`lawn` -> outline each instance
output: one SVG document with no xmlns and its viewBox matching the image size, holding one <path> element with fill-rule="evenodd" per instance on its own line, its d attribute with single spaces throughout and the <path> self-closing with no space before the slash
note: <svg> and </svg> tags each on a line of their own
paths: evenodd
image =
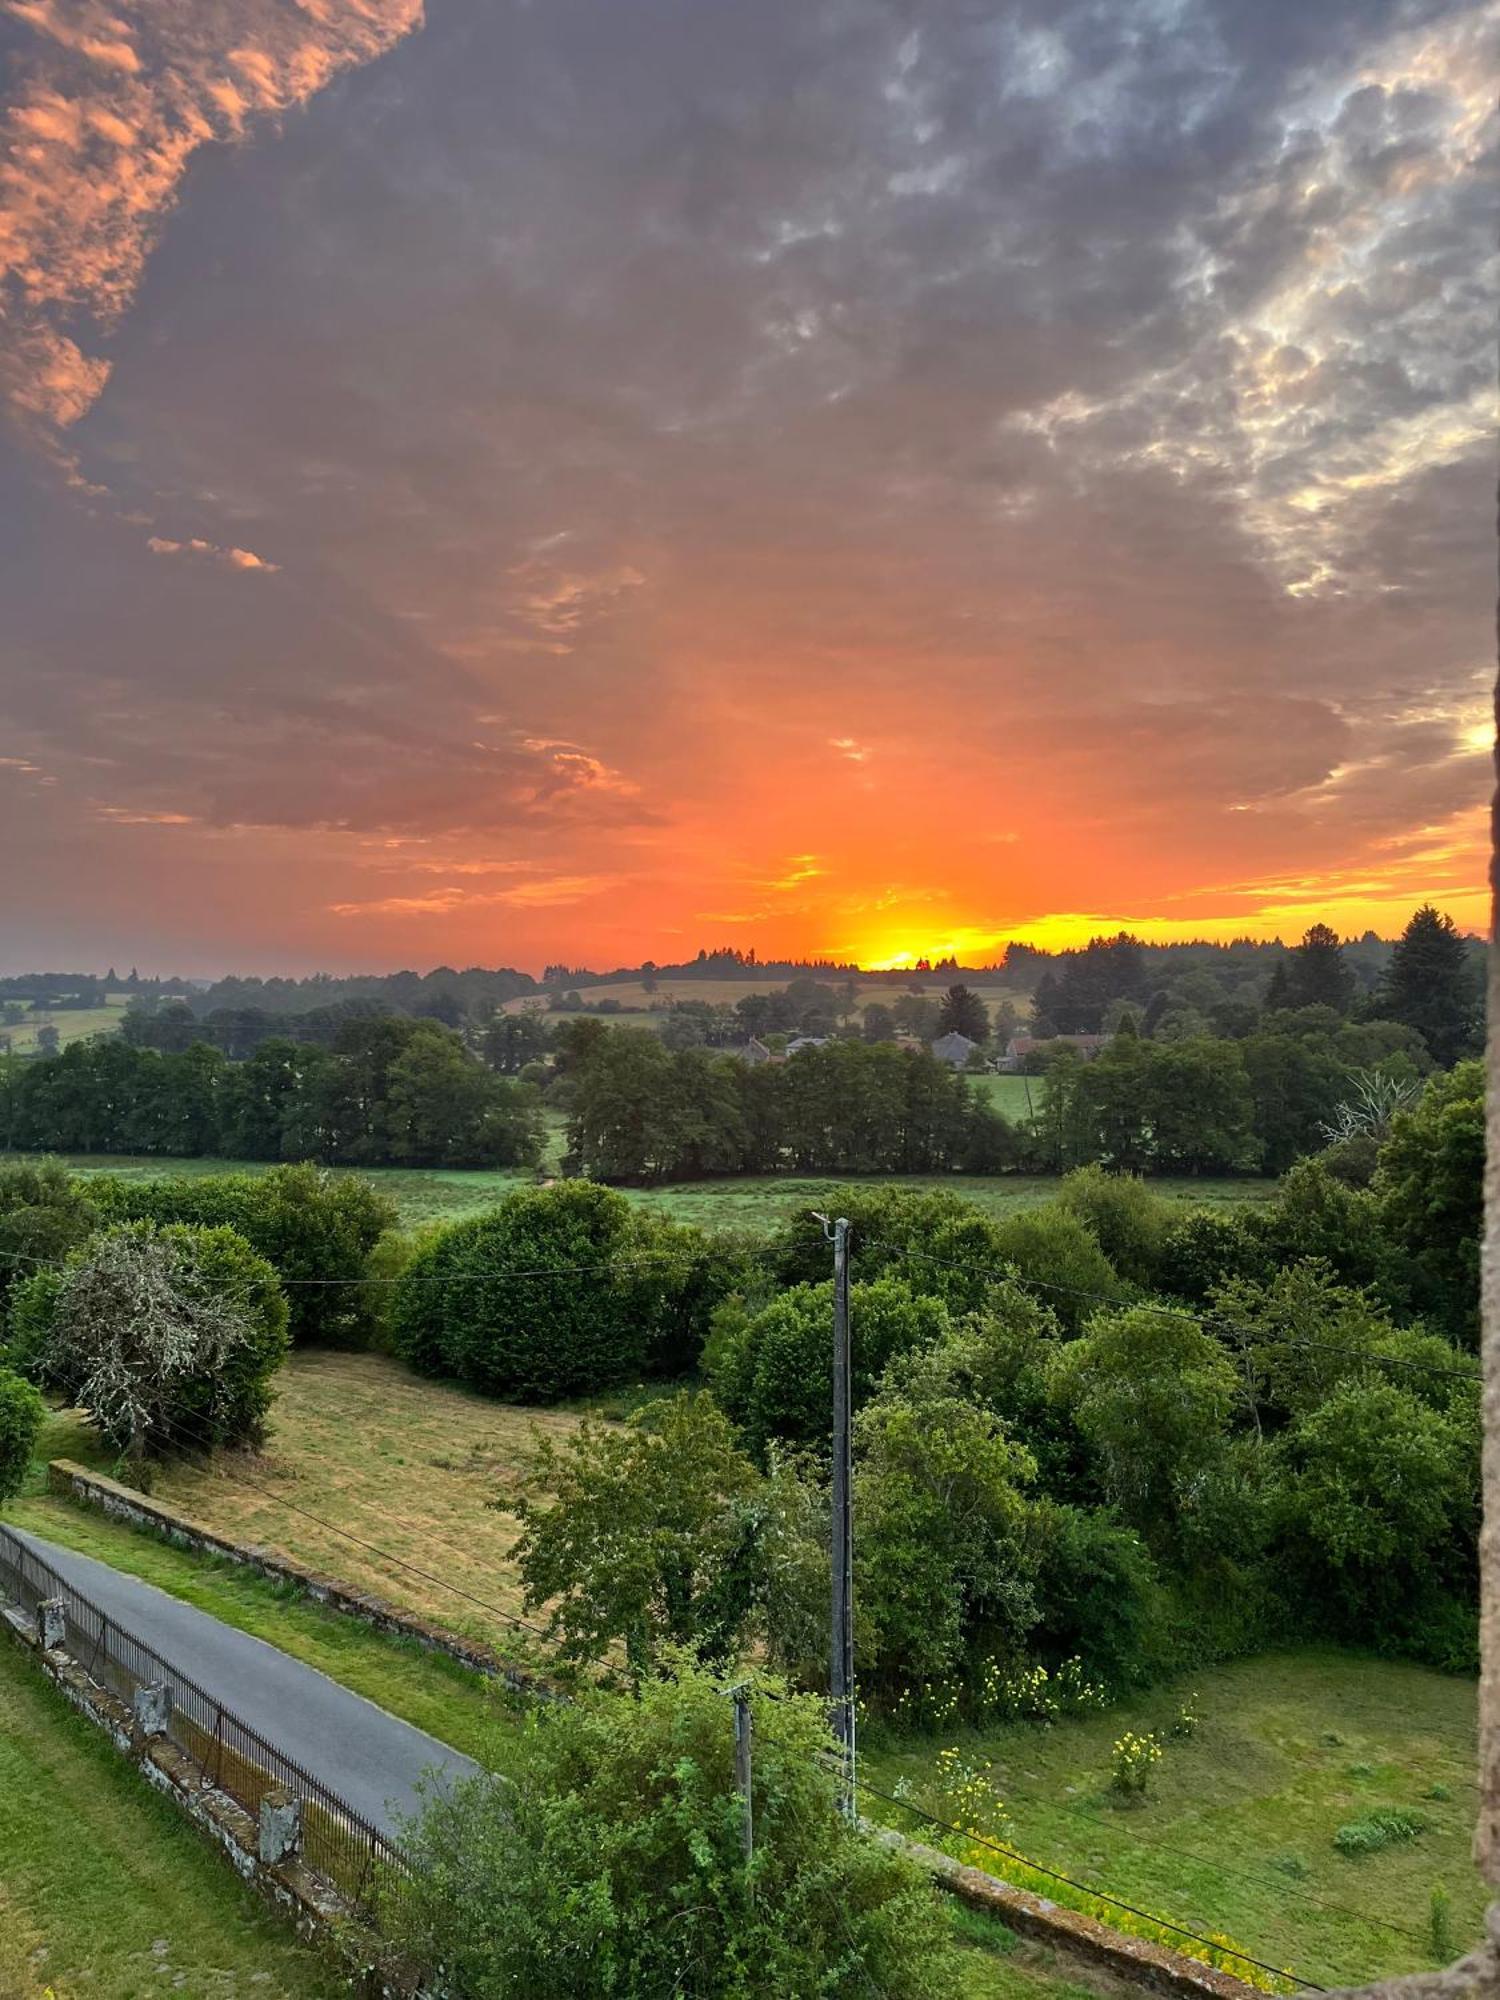
<svg viewBox="0 0 1500 2000">
<path fill-rule="evenodd" d="M 840 1190 L 872 1183 L 781 1175 L 737 1177 L 622 1190 L 635 1202 L 711 1229 L 769 1230 L 802 1206 L 837 1207 Z M 460 1219 L 483 1211 L 517 1188 L 536 1185 L 538 1176 L 530 1170 L 334 1168 L 333 1173 L 358 1173 L 392 1199 L 405 1226 Z M 989 1214 L 1000 1216 L 1053 1199 L 1059 1184 L 1054 1176 L 972 1176 L 948 1175 L 884 1179 L 876 1183 L 956 1193 Z M 267 1172 L 271 1163 L 207 1158 L 122 1155 L 64 1155 L 66 1164 L 79 1173 L 110 1173 L 133 1179 L 176 1174 L 188 1176 Z M 1253 1178 L 1225 1179 L 1165 1178 L 1151 1182 L 1154 1191 L 1187 1205 L 1230 1206 L 1267 1200 L 1276 1193 L 1276 1182 Z M 557 1172 L 562 1142 L 559 1120 L 550 1127 L 547 1169 Z M 1014 1076 L 983 1079 L 987 1086 L 1015 1086 L 1028 1081 Z"/>
<path fill-rule="evenodd" d="M 176 1990 L 199 2000 L 332 2000 L 349 1988 L 244 1888 L 224 1860 L 73 1711 L 8 1636 L 0 1641 L 0 1951 L 0 1993 L 8 2000 L 139 2000 Z"/>
<path fill-rule="evenodd" d="M 1481 1938 L 1485 1894 L 1469 1853 L 1476 1807 L 1476 1687 L 1472 1681 L 1409 1665 L 1328 1650 L 1265 1655 L 1204 1670 L 1173 1688 L 1156 1688 L 1093 1718 L 948 1735 L 966 1760 L 989 1765 L 1009 1826 L 1001 1842 L 1079 1882 L 1198 1931 L 1227 1933 L 1241 1949 L 1328 1987 L 1435 1965 Z M 1144 1804 L 1122 1808 L 1109 1790 L 1111 1744 L 1127 1729 L 1159 1732 L 1167 1746 Z M 932 1739 L 881 1739 L 871 1732 L 864 1745 L 863 1772 L 876 1791 L 895 1795 L 903 1780 L 920 1794 L 931 1770 Z M 1382 1806 L 1413 1810 L 1426 1824 L 1416 1839 L 1358 1859 L 1345 1858 L 1333 1845 L 1337 1829 Z M 1438 1953 L 1430 1934 L 1431 1895 L 1440 1884 L 1450 1895 L 1454 1950 Z M 1189 1739 L 1170 1738 L 1171 1722 L 1190 1692 L 1203 1719 Z M 867 1795 L 864 1809 L 907 1831 L 921 1831 L 900 1807 Z M 1006 1862 L 976 1849 L 972 1859 L 1003 1874 Z"/>
</svg>

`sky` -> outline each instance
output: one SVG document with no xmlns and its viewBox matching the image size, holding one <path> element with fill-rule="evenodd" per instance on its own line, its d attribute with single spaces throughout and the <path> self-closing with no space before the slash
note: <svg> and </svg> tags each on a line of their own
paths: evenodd
<svg viewBox="0 0 1500 2000">
<path fill-rule="evenodd" d="M 987 963 L 1013 937 L 1056 947 L 1123 924 L 1150 938 L 1396 929 L 1427 898 L 1482 928 L 1493 664 L 1495 5 L 1446 0 L 245 0 L 0 0 L 0 967 L 284 972 L 465 964 L 663 964 L 716 944 L 889 963 L 928 953 Z"/>
</svg>

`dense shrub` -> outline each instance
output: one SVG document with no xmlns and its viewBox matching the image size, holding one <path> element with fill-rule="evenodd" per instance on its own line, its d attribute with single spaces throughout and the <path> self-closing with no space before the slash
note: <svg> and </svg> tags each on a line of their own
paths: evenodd
<svg viewBox="0 0 1500 2000">
<path fill-rule="evenodd" d="M 1416 1109 L 1397 1115 L 1379 1159 L 1373 1190 L 1381 1225 L 1403 1258 L 1398 1280 L 1413 1306 L 1467 1345 L 1477 1341 L 1480 1246 L 1485 1151 L 1484 1066 L 1468 1060 L 1429 1084 Z"/>
<path fill-rule="evenodd" d="M 1164 1530 L 1193 1499 L 1195 1488 L 1222 1452 L 1237 1385 L 1236 1371 L 1218 1342 L 1190 1319 L 1143 1306 L 1098 1314 L 1083 1337 L 1059 1349 L 1051 1366 L 1054 1389 L 1098 1457 L 1107 1490 L 1127 1521 L 1147 1531 Z"/>
<path fill-rule="evenodd" d="M 1162 1240 L 1159 1283 L 1164 1292 L 1197 1305 L 1209 1299 L 1217 1287 L 1228 1281 L 1260 1275 L 1268 1268 L 1268 1254 L 1262 1239 L 1250 1230 L 1241 1214 L 1193 1207 L 1169 1225 Z"/>
<path fill-rule="evenodd" d="M 1294 1427 L 1282 1446 L 1287 1475 L 1283 1510 L 1292 1553 L 1306 1563 L 1309 1592 L 1351 1631 L 1379 1635 L 1386 1623 L 1441 1589 L 1472 1600 L 1477 1584 L 1473 1545 L 1479 1505 L 1479 1424 L 1436 1411 L 1390 1381 L 1346 1382 Z"/>
<path fill-rule="evenodd" d="M 59 1161 L 47 1161 L 0 1166 L 0 1323 L 3 1327 L 10 1288 L 42 1265 L 57 1262 L 87 1237 L 98 1221 L 98 1212 L 82 1179 L 71 1175 Z"/>
<path fill-rule="evenodd" d="M 1105 1303 L 1126 1298 L 1129 1293 L 1088 1227 L 1055 1202 L 1005 1217 L 994 1226 L 994 1248 L 1024 1283 L 1037 1286 L 1066 1331 L 1075 1331 Z"/>
<path fill-rule="evenodd" d="M 1093 1164 L 1065 1175 L 1058 1196 L 1059 1206 L 1088 1229 L 1120 1277 L 1137 1286 L 1150 1287 L 1158 1282 L 1166 1239 L 1174 1217 L 1174 1206 L 1133 1175 L 1109 1172 Z"/>
<path fill-rule="evenodd" d="M 272 1379 L 287 1350 L 287 1308 L 274 1271 L 234 1230 L 133 1221 L 101 1230 L 57 1272 L 43 1272 L 20 1289 L 16 1313 L 27 1330 L 31 1366 L 44 1382 L 83 1407 L 110 1444 L 138 1455 L 259 1442 L 273 1395 Z"/>
<path fill-rule="evenodd" d="M 696 1285 L 711 1295 L 714 1279 L 705 1276 L 689 1235 L 642 1224 L 625 1196 L 589 1182 L 574 1181 L 509 1194 L 494 1210 L 443 1229 L 418 1249 L 393 1289 L 392 1326 L 399 1353 L 422 1371 L 452 1376 L 489 1394 L 525 1401 L 555 1400 L 638 1378 L 657 1354 L 676 1360 L 688 1343 L 682 1329 L 683 1301 Z"/>
<path fill-rule="evenodd" d="M 1274 1201 L 1257 1205 L 1246 1218 L 1244 1226 L 1262 1247 L 1267 1269 L 1279 1269 L 1302 1260 L 1322 1259 L 1345 1284 L 1364 1285 L 1379 1282 L 1387 1267 L 1390 1252 L 1373 1195 L 1335 1177 L 1320 1160 L 1303 1160 L 1289 1170 Z"/>
<path fill-rule="evenodd" d="M 832 1388 L 832 1284 L 795 1286 L 714 1340 L 710 1380 L 726 1411 L 741 1426 L 751 1451 L 762 1460 L 772 1439 L 827 1449 L 830 1437 Z M 851 1385 L 856 1404 L 866 1398 L 892 1355 L 936 1342 L 952 1329 L 950 1314 L 940 1300 L 919 1294 L 898 1278 L 882 1278 L 850 1287 Z"/>
<path fill-rule="evenodd" d="M 943 1347 L 929 1345 L 900 1352 L 887 1368 L 878 1394 L 857 1411 L 854 1428 L 855 1509 L 860 1525 L 859 1647 L 862 1684 L 872 1697 L 889 1701 L 913 1686 L 944 1678 L 963 1679 L 982 1658 L 1016 1659 L 1037 1614 L 1030 1581 L 1037 1561 L 1027 1495 L 1037 1472 L 1035 1462 L 992 1409 L 973 1398 L 955 1376 Z"/>
<path fill-rule="evenodd" d="M 1163 1593 L 1151 1555 L 1138 1535 L 1101 1510 L 1078 1508 L 1043 1499 L 1035 1503 L 1033 1517 L 1038 1556 L 1034 1588 L 1037 1616 L 1031 1644 L 1051 1663 L 1079 1657 L 1087 1670 L 1115 1691 L 1149 1681 L 1162 1665 Z"/>
<path fill-rule="evenodd" d="M 0 1367 L 0 1503 L 14 1496 L 24 1480 L 45 1415 L 45 1405 L 35 1388 L 21 1376 Z"/>
<path fill-rule="evenodd" d="M 516 1553 L 529 1611 L 550 1607 L 551 1627 L 564 1657 L 589 1663 L 619 1644 L 634 1675 L 657 1668 L 669 1650 L 687 1648 L 720 1665 L 732 1664 L 742 1649 L 759 1588 L 759 1479 L 711 1396 L 685 1393 L 646 1407 L 624 1429 L 586 1422 L 563 1447 L 542 1439 L 531 1486 L 548 1500 L 524 1499 L 515 1509 L 523 1527 Z"/>
<path fill-rule="evenodd" d="M 393 1204 L 367 1181 L 302 1164 L 276 1167 L 263 1174 L 172 1176 L 137 1181 L 103 1175 L 90 1184 L 90 1193 L 108 1219 L 231 1227 L 271 1263 L 286 1288 L 292 1338 L 298 1343 L 364 1341 L 370 1336 L 369 1298 L 362 1285 L 373 1246 L 397 1219 Z"/>
<path fill-rule="evenodd" d="M 786 1996 L 868 1992 L 892 2000 L 955 2000 L 962 1989 L 947 1918 L 922 1871 L 840 1815 L 825 1758 L 827 1728 L 820 1701 L 752 1696 L 754 1857 L 744 1864 L 726 1703 L 718 1679 L 684 1666 L 669 1680 L 645 1683 L 637 1699 L 592 1693 L 577 1705 L 534 1711 L 507 1756 L 505 1774 L 432 1789 L 424 1815 L 403 1834 L 416 1879 L 398 1907 L 404 1942 L 474 2000 L 786 2000 Z"/>
</svg>

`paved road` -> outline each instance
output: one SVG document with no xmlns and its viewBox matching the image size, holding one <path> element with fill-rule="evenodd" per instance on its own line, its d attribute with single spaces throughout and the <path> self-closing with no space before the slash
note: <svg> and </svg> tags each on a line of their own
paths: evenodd
<svg viewBox="0 0 1500 2000">
<path fill-rule="evenodd" d="M 417 1781 L 425 1770 L 468 1776 L 479 1768 L 470 1760 L 303 1663 L 140 1580 L 13 1526 L 13 1533 L 95 1605 L 300 1764 L 373 1824 L 394 1835 L 399 1817 L 418 1808 Z"/>
</svg>

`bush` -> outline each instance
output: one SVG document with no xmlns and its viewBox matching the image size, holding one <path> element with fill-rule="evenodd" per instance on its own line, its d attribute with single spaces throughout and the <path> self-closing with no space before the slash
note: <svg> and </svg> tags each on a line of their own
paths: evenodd
<svg viewBox="0 0 1500 2000">
<path fill-rule="evenodd" d="M 735 1443 L 730 1426 L 707 1394 L 682 1394 L 645 1407 L 625 1429 L 588 1422 L 562 1448 L 542 1438 L 532 1483 L 550 1502 L 521 1501 L 516 1510 L 523 1527 L 516 1553 L 529 1611 L 551 1606 L 551 1631 L 568 1659 L 593 1664 L 620 1643 L 636 1675 L 656 1669 L 668 1648 L 688 1648 L 723 1666 L 738 1657 L 759 1587 L 758 1475 Z"/>
<path fill-rule="evenodd" d="M 1111 1785 L 1116 1792 L 1129 1797 L 1144 1796 L 1148 1788 L 1151 1773 L 1163 1754 L 1162 1746 L 1154 1733 L 1142 1734 L 1128 1731 L 1113 1744 L 1111 1759 Z"/>
<path fill-rule="evenodd" d="M 368 1294 L 361 1286 L 374 1245 L 396 1222 L 395 1206 L 366 1180 L 305 1165 L 278 1166 L 261 1175 L 229 1174 L 130 1181 L 104 1176 L 91 1185 L 99 1205 L 111 1219 L 230 1227 L 270 1262 L 286 1285 L 290 1332 L 295 1343 L 362 1343 L 369 1338 Z"/>
<path fill-rule="evenodd" d="M 0 1327 L 4 1322 L 9 1291 L 43 1264 L 60 1263 L 68 1251 L 84 1241 L 99 1222 L 98 1210 L 87 1194 L 84 1181 L 73 1176 L 55 1159 L 0 1167 Z"/>
<path fill-rule="evenodd" d="M 1164 1246 L 1175 1213 L 1172 1204 L 1150 1190 L 1139 1178 L 1090 1164 L 1063 1177 L 1057 1204 L 1088 1229 L 1118 1274 L 1131 1283 L 1148 1289 L 1158 1282 Z"/>
<path fill-rule="evenodd" d="M 1124 1301 L 1128 1291 L 1088 1226 L 1056 1202 L 1004 1218 L 993 1229 L 995 1249 L 1023 1283 L 1038 1286 L 1066 1331 L 1076 1332 L 1099 1308 L 1101 1302 Z"/>
<path fill-rule="evenodd" d="M 829 1449 L 832 1399 L 832 1284 L 797 1286 L 714 1341 L 711 1383 L 729 1415 L 741 1426 L 749 1448 L 763 1463 L 772 1440 Z M 851 1385 L 856 1405 L 867 1398 L 893 1355 L 933 1344 L 951 1331 L 952 1321 L 942 1301 L 917 1294 L 900 1279 L 885 1277 L 850 1287 Z"/>
<path fill-rule="evenodd" d="M 1207 1209 L 1192 1209 L 1168 1226 L 1161 1246 L 1159 1283 L 1165 1292 L 1193 1304 L 1203 1303 L 1223 1283 L 1264 1274 L 1270 1262 L 1265 1247 L 1238 1215 Z"/>
<path fill-rule="evenodd" d="M 1170 1526 L 1224 1450 L 1227 1423 L 1237 1387 L 1236 1371 L 1217 1340 L 1188 1318 L 1143 1306 L 1097 1316 L 1083 1337 L 1057 1351 L 1052 1364 L 1052 1385 L 1099 1459 L 1105 1485 L 1127 1521 L 1148 1531 Z"/>
<path fill-rule="evenodd" d="M 676 1358 L 685 1344 L 680 1325 L 663 1337 L 670 1301 L 679 1305 L 694 1275 L 681 1235 L 640 1221 L 627 1197 L 587 1181 L 572 1181 L 510 1194 L 491 1212 L 450 1226 L 419 1247 L 394 1288 L 392 1326 L 399 1351 L 412 1367 L 454 1377 L 490 1395 L 543 1403 L 636 1379 L 663 1347 Z"/>
<path fill-rule="evenodd" d="M 1483 1063 L 1469 1060 L 1429 1085 L 1416 1109 L 1397 1115 L 1381 1153 L 1373 1188 L 1381 1225 L 1405 1255 L 1406 1288 L 1412 1305 L 1456 1338 L 1471 1346 L 1477 1341 L 1480 1247 L 1485 1149 L 1484 1112 L 1485 1079 Z"/>
<path fill-rule="evenodd" d="M 1471 1599 L 1477 1592 L 1475 1535 L 1479 1505 L 1479 1432 L 1477 1422 L 1466 1425 L 1425 1405 L 1406 1389 L 1384 1381 L 1346 1382 L 1296 1425 L 1281 1447 L 1287 1476 L 1283 1507 L 1287 1534 L 1307 1568 L 1307 1597 L 1323 1616 L 1343 1621 L 1347 1629 L 1387 1643 L 1392 1628 L 1400 1629 L 1436 1590 Z"/>
<path fill-rule="evenodd" d="M 1334 1835 L 1334 1845 L 1345 1857 L 1358 1858 L 1380 1852 L 1391 1846 L 1413 1842 L 1426 1828 L 1428 1823 L 1421 1814 L 1401 1809 L 1377 1809 L 1357 1820 L 1341 1826 Z"/>
<path fill-rule="evenodd" d="M 1034 1507 L 1035 1536 L 1041 1550 L 1034 1587 L 1039 1616 L 1030 1643 L 1050 1659 L 1081 1658 L 1087 1670 L 1117 1690 L 1149 1681 L 1162 1663 L 1159 1631 L 1163 1614 L 1162 1595 L 1152 1558 L 1138 1535 L 1102 1512 L 1041 1500 Z"/>
<path fill-rule="evenodd" d="M 71 1256 L 61 1273 L 42 1273 L 25 1287 L 16 1311 L 31 1331 L 34 1372 L 81 1407 L 112 1446 L 139 1455 L 259 1442 L 272 1397 L 271 1381 L 287 1350 L 287 1309 L 273 1268 L 231 1229 L 135 1222 L 104 1229 Z"/>
<path fill-rule="evenodd" d="M 14 1496 L 19 1490 L 26 1475 L 45 1415 L 45 1404 L 35 1388 L 20 1376 L 0 1368 L 0 1503 Z"/>
<path fill-rule="evenodd" d="M 1037 1617 L 1032 1578 L 1037 1563 L 1025 1493 L 1035 1476 L 1035 1460 L 1010 1437 L 1002 1420 L 923 1366 L 928 1355 L 913 1355 L 910 1368 L 894 1367 L 876 1397 L 855 1418 L 855 1514 L 859 1524 L 858 1644 L 862 1683 L 871 1696 L 889 1703 L 905 1685 L 965 1675 L 972 1660 L 987 1653 L 1015 1659 Z"/>
<path fill-rule="evenodd" d="M 576 1706 L 532 1710 L 502 1777 L 487 1776 L 431 1790 L 425 1812 L 402 1836 L 416 1879 L 397 1907 L 403 1942 L 419 1961 L 442 1964 L 446 1981 L 475 2000 L 784 2000 L 786 1996 L 867 1992 L 891 2000 L 956 2000 L 962 1986 L 946 1913 L 922 1870 L 841 1817 L 825 1762 L 827 1725 L 817 1699 L 752 1697 L 754 1855 L 743 1862 L 729 1707 L 714 1678 L 683 1665 L 671 1680 L 645 1682 L 637 1700 L 592 1693 Z"/>
</svg>

